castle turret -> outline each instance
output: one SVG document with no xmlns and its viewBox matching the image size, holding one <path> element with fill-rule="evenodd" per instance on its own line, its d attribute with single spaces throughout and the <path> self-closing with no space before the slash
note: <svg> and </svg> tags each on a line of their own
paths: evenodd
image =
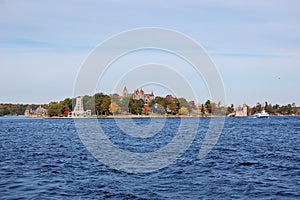
<svg viewBox="0 0 300 200">
<path fill-rule="evenodd" d="M 125 86 L 123 90 L 123 96 L 126 97 L 128 96 L 128 92 L 126 86 Z"/>
</svg>

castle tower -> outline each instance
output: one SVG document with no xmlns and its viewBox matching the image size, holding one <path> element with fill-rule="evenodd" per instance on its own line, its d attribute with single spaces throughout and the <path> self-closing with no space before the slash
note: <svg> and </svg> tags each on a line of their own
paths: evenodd
<svg viewBox="0 0 300 200">
<path fill-rule="evenodd" d="M 128 96 L 128 92 L 126 86 L 125 86 L 123 90 L 123 96 L 126 97 Z"/>
</svg>

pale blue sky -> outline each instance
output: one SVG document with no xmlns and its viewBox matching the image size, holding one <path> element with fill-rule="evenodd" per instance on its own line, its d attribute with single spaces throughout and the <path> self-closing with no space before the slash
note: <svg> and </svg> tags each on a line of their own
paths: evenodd
<svg viewBox="0 0 300 200">
<path fill-rule="evenodd" d="M 137 0 L 127 1 L 114 0 L 86 1 L 30 1 L 0 0 L 0 59 L 1 73 L 0 102 L 25 103 L 48 103 L 53 100 L 58 101 L 73 95 L 73 85 L 81 64 L 88 55 L 97 45 L 111 36 L 130 29 L 142 27 L 158 27 L 176 30 L 191 37 L 204 47 L 216 65 L 223 80 L 227 98 L 227 103 L 255 105 L 257 101 L 284 104 L 295 102 L 300 106 L 300 95 L 299 91 L 300 79 L 300 1 L 293 0 L 240 1 L 236 0 L 222 1 L 141 1 Z M 201 98 L 206 99 L 206 91 Z"/>
</svg>

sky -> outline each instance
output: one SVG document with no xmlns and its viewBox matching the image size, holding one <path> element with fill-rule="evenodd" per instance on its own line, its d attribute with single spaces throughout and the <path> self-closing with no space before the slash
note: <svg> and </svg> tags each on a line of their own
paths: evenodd
<svg viewBox="0 0 300 200">
<path fill-rule="evenodd" d="M 143 27 L 155 27 L 173 30 L 188 36 L 201 45 L 216 67 L 222 79 L 226 97 L 226 104 L 240 105 L 244 103 L 253 106 L 258 102 L 264 103 L 281 104 L 295 103 L 300 107 L 300 2 L 296 0 L 241 1 L 237 0 L 220 1 L 214 0 L 210 1 L 188 0 L 143 1 L 135 0 L 123 1 L 117 0 L 83 1 L 63 1 L 47 0 L 43 1 L 31 0 L 27 1 L 7 0 L 0 0 L 0 65 L 1 69 L 0 88 L 0 103 L 48 103 L 52 101 L 60 101 L 67 97 L 73 97 L 74 84 L 82 66 L 94 49 L 108 39 L 122 32 Z M 111 93 L 111 85 L 117 85 L 116 92 L 120 92 L 126 82 L 119 81 L 129 72 L 124 69 L 120 74 L 120 65 L 131 66 L 131 72 L 138 65 L 158 62 L 172 67 L 197 90 L 196 94 L 201 101 L 210 98 L 203 77 L 192 77 L 188 74 L 184 75 L 185 70 L 179 69 L 185 64 L 170 54 L 166 53 L 147 51 L 129 55 L 119 60 L 107 72 L 106 77 L 100 80 L 96 90 Z M 129 91 L 143 87 L 146 92 L 154 91 L 156 95 L 164 95 L 168 93 L 172 93 L 172 89 L 166 85 L 141 83 L 135 85 L 134 78 L 130 78 L 127 87 Z M 184 91 L 176 91 L 176 96 L 185 96 Z M 149 73 L 150 78 L 156 76 Z M 166 75 L 166 79 L 171 78 Z"/>
</svg>

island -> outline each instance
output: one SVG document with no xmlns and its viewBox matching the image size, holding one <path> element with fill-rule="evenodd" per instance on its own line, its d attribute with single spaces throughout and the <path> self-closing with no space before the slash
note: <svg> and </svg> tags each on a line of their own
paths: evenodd
<svg viewBox="0 0 300 200">
<path fill-rule="evenodd" d="M 169 94 L 164 97 L 159 96 L 155 96 L 153 91 L 147 93 L 142 89 L 136 89 L 130 94 L 125 86 L 121 95 L 116 93 L 108 95 L 103 93 L 97 93 L 92 96 L 87 95 L 74 98 L 66 98 L 63 100 L 58 102 L 54 101 L 47 104 L 38 105 L 34 104 L 0 104 L 0 116 L 7 116 L 24 115 L 25 117 L 38 118 L 98 118 L 121 117 L 226 117 L 241 117 L 256 116 L 258 113 L 265 112 L 269 114 L 269 116 L 300 116 L 300 108 L 294 103 L 286 105 L 273 104 L 266 102 L 263 104 L 258 102 L 257 104 L 251 107 L 245 103 L 241 106 L 236 106 L 232 104 L 229 106 L 225 106 L 218 102 L 218 103 L 208 100 L 200 104 L 197 104 L 193 101 L 189 101 L 182 97 L 180 99 Z"/>
</svg>

